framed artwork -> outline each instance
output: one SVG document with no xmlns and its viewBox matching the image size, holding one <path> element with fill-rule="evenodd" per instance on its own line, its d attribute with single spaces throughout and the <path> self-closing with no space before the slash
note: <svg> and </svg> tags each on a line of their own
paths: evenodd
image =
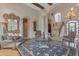
<svg viewBox="0 0 79 59">
<path fill-rule="evenodd" d="M 33 23 L 33 28 L 34 26 L 33 30 L 36 31 L 36 28 L 37 24 L 35 20 Z"/>
</svg>

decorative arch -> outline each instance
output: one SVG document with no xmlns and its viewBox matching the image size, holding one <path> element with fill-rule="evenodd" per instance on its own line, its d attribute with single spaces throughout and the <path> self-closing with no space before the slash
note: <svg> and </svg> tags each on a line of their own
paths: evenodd
<svg viewBox="0 0 79 59">
<path fill-rule="evenodd" d="M 4 33 L 8 32 L 9 33 L 19 33 L 19 23 L 20 17 L 14 14 L 15 13 L 11 13 L 7 14 L 9 13 L 4 13 L 3 16 L 5 23 L 5 29 Z"/>
<path fill-rule="evenodd" d="M 76 35 L 78 35 L 78 23 L 79 21 L 77 20 L 69 20 L 67 21 L 61 23 L 63 24 L 61 24 L 59 32 L 60 34 L 60 36 L 63 28 L 64 27 L 66 27 L 66 29 L 65 29 L 67 33 L 66 33 L 68 36 L 68 23 L 71 22 L 76 22 L 77 24 L 77 31 Z"/>
<path fill-rule="evenodd" d="M 28 17 L 24 17 L 23 20 L 23 27 L 22 25 L 23 31 L 23 36 L 25 40 L 27 36 L 28 38 L 28 34 L 29 26 L 29 21 Z"/>
</svg>

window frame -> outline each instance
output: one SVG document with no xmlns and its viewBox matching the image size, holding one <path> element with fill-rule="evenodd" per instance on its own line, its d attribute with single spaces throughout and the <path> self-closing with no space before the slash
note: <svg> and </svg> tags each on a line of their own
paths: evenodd
<svg viewBox="0 0 79 59">
<path fill-rule="evenodd" d="M 61 14 L 62 13 L 58 12 L 54 15 L 55 22 L 61 22 Z"/>
</svg>

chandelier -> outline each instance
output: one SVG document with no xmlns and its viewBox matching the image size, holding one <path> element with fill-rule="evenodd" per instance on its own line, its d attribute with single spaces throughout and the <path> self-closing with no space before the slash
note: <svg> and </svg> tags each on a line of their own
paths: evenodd
<svg viewBox="0 0 79 59">
<path fill-rule="evenodd" d="M 67 13 L 66 18 L 68 19 L 72 19 L 76 17 L 76 15 L 74 11 L 73 12 L 74 8 L 71 8 L 69 12 Z"/>
</svg>

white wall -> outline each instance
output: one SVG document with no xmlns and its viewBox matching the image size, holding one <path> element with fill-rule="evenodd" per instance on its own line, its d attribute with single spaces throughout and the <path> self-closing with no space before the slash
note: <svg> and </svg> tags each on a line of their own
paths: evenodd
<svg viewBox="0 0 79 59">
<path fill-rule="evenodd" d="M 41 32 L 44 32 L 44 15 L 41 13 L 39 16 L 39 20 L 38 23 L 39 21 L 38 27 L 39 25 L 38 30 L 41 30 Z"/>
<path fill-rule="evenodd" d="M 1 37 L 3 33 L 3 23 L 0 23 L 0 40 L 1 38 Z"/>
<path fill-rule="evenodd" d="M 20 34 L 23 34 L 22 25 L 22 19 L 23 17 L 27 17 L 28 19 L 28 20 L 32 20 L 33 16 L 34 17 L 38 18 L 39 14 L 37 11 L 29 7 L 24 5 L 25 4 L 18 3 L 20 4 L 12 3 L 8 4 L 10 3 L 3 3 L 1 4 L 0 5 L 0 22 L 4 22 L 3 16 L 1 16 L 5 13 L 14 13 L 18 16 L 20 16 Z M 29 37 L 32 37 L 33 30 L 32 29 L 32 24 L 30 23 L 31 28 L 30 26 L 29 31 L 28 35 L 29 33 Z M 3 33 L 2 28 L 1 26 L 0 29 L 1 30 L 0 35 L 0 37 L 2 33 L 1 33 L 2 31 Z M 30 21 L 30 22 L 31 22 L 32 21 Z"/>
</svg>

